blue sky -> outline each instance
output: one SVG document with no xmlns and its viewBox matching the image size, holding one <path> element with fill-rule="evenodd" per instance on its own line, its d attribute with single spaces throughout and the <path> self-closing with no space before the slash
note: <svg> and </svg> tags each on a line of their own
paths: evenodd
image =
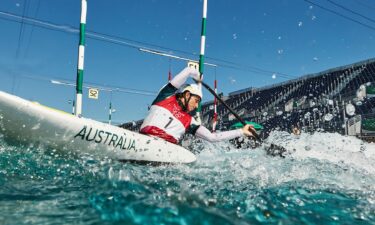
<svg viewBox="0 0 375 225">
<path fill-rule="evenodd" d="M 375 24 L 372 12 L 375 10 L 375 2 L 368 0 L 330 0 L 309 0 L 315 3 L 346 16 L 349 20 L 302 0 L 265 0 L 261 1 L 231 0 L 208 0 L 206 52 L 206 62 L 217 64 L 217 68 L 206 66 L 204 80 L 213 86 L 214 77 L 217 76 L 219 92 L 226 94 L 243 88 L 263 86 L 283 82 L 294 78 L 375 57 Z M 87 37 L 86 42 L 84 80 L 84 84 L 98 84 L 102 86 L 128 88 L 156 92 L 167 82 L 169 67 L 174 75 L 186 66 L 186 62 L 142 52 L 137 49 L 121 44 L 114 44 L 110 38 L 169 53 L 177 56 L 198 59 L 202 11 L 202 0 L 106 0 L 88 0 L 87 31 L 108 35 L 105 41 Z M 55 79 L 75 82 L 76 76 L 79 35 L 70 28 L 78 28 L 80 20 L 80 0 L 2 0 L 0 6 L 0 90 L 10 93 L 70 112 L 72 107 L 67 101 L 74 98 L 75 87 L 51 84 L 50 80 Z M 125 122 L 144 118 L 147 113 L 147 107 L 153 100 L 153 96 L 114 92 L 112 96 L 112 103 L 116 111 L 112 119 L 117 122 Z M 110 96 L 109 92 L 101 91 L 98 100 L 87 99 L 87 89 L 84 89 L 83 116 L 103 121 L 107 120 Z M 50 24 L 42 27 L 39 22 L 31 25 L 27 17 Z M 344 10 L 331 2 L 339 4 L 360 14 L 359 16 Z M 204 92 L 206 102 L 213 99 L 209 92 Z M 16 16 L 25 18 L 23 24 Z M 354 20 L 371 27 L 358 24 Z"/>
</svg>

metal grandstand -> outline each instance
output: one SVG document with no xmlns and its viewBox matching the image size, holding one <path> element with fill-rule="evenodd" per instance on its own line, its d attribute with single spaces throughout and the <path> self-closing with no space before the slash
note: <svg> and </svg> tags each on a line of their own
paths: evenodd
<svg viewBox="0 0 375 225">
<path fill-rule="evenodd" d="M 321 131 L 330 132 L 337 132 L 342 134 L 353 135 L 373 140 L 375 135 L 375 131 L 373 122 L 375 110 L 375 94 L 365 92 L 375 90 L 375 59 L 370 59 L 348 65 L 331 69 L 318 73 L 308 75 L 281 83 L 258 88 L 248 88 L 232 92 L 226 98 L 226 103 L 234 109 L 243 117 L 247 120 L 258 122 L 262 124 L 265 128 L 263 135 L 267 136 L 271 130 L 276 129 L 290 131 L 293 126 L 299 127 L 302 131 L 307 132 Z M 233 117 L 225 107 L 218 105 L 219 124 L 219 128 L 226 129 L 232 124 L 236 122 Z M 202 106 L 203 118 L 204 123 L 209 126 L 213 117 L 212 102 L 208 102 Z M 365 124 L 365 130 L 361 124 Z M 358 127 L 353 130 L 353 126 Z"/>
</svg>

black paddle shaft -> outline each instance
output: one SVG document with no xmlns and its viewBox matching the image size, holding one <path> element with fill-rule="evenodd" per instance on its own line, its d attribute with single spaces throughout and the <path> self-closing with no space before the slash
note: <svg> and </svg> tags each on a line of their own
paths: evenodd
<svg viewBox="0 0 375 225">
<path fill-rule="evenodd" d="M 246 124 L 244 120 L 229 106 L 211 89 L 208 85 L 201 81 L 195 81 L 197 82 L 201 82 L 202 85 L 212 94 L 236 117 L 237 121 L 238 120 L 244 125 Z M 275 156 L 279 156 L 283 158 L 285 157 L 284 155 L 287 151 L 284 147 L 276 145 L 277 144 L 272 144 L 264 149 L 266 150 L 266 151 L 268 155 Z M 257 140 L 261 143 L 262 143 L 262 141 L 257 133 L 251 127 L 249 130 Z"/>
<path fill-rule="evenodd" d="M 215 98 L 219 100 L 220 102 L 221 103 L 234 115 L 237 120 L 241 122 L 244 126 L 246 125 L 245 121 L 223 100 L 216 94 L 214 90 L 207 85 L 207 84 L 202 81 L 200 81 L 194 80 L 198 83 L 200 82 L 211 94 L 215 96 Z M 259 141 L 261 141 L 260 137 L 259 136 L 256 132 L 256 131 L 251 128 L 249 130 L 255 138 Z"/>
</svg>

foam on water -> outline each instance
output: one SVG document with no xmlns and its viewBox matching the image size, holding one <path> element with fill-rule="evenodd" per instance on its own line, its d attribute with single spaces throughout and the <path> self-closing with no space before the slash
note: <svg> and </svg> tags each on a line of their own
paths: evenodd
<svg viewBox="0 0 375 225">
<path fill-rule="evenodd" d="M 375 156 L 375 145 L 363 142 L 355 138 L 326 133 L 304 134 L 297 137 L 284 132 L 273 132 L 265 143 L 275 143 L 286 148 L 287 152 L 285 158 L 268 156 L 262 147 L 255 149 L 236 149 L 228 143 L 209 143 L 205 142 L 195 145 L 196 151 L 200 151 L 197 155 L 197 162 L 190 165 L 173 165 L 153 167 L 133 164 L 125 164 L 110 160 L 88 155 L 77 156 L 51 149 L 35 146 L 23 146 L 4 143 L 4 138 L 0 136 L 0 195 L 4 204 L 0 204 L 0 222 L 58 224 L 70 222 L 84 224 L 125 222 L 129 224 L 252 224 L 288 224 L 292 223 L 319 224 L 333 224 L 350 223 L 373 224 L 375 220 L 375 168 L 373 164 Z"/>
<path fill-rule="evenodd" d="M 251 181 L 257 188 L 267 188 L 294 183 L 309 189 L 329 189 L 333 187 L 339 190 L 352 190 L 375 193 L 375 176 L 373 168 L 373 159 L 368 157 L 367 151 L 372 151 L 373 145 L 358 142 L 358 146 L 351 146 L 360 148 L 364 146 L 368 148 L 362 151 L 356 152 L 341 150 L 337 148 L 329 153 L 325 152 L 333 149 L 328 145 L 317 150 L 311 149 L 304 155 L 305 149 L 292 148 L 290 154 L 285 158 L 267 156 L 262 149 L 258 149 L 249 151 L 239 150 L 234 150 L 224 153 L 218 153 L 217 148 L 208 149 L 201 153 L 195 168 L 190 168 L 190 173 L 197 173 L 197 175 L 211 177 L 215 179 L 215 183 L 220 183 L 229 180 L 238 183 Z M 212 177 L 213 172 L 220 173 L 222 177 Z M 297 144 L 300 140 L 291 141 L 290 145 Z M 341 139 L 344 137 L 337 137 Z"/>
</svg>

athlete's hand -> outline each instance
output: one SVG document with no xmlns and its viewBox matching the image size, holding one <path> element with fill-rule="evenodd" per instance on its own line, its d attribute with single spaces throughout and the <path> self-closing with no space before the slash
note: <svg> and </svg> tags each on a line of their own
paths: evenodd
<svg viewBox="0 0 375 225">
<path fill-rule="evenodd" d="M 250 130 L 253 130 L 251 131 L 256 132 L 253 126 L 248 124 L 246 124 L 242 129 L 243 134 L 247 136 L 254 136 Z"/>
<path fill-rule="evenodd" d="M 201 80 L 200 73 L 198 70 L 193 67 L 189 67 L 188 66 L 189 70 L 190 77 L 196 81 L 201 81 L 203 78 L 203 76 Z"/>
</svg>

